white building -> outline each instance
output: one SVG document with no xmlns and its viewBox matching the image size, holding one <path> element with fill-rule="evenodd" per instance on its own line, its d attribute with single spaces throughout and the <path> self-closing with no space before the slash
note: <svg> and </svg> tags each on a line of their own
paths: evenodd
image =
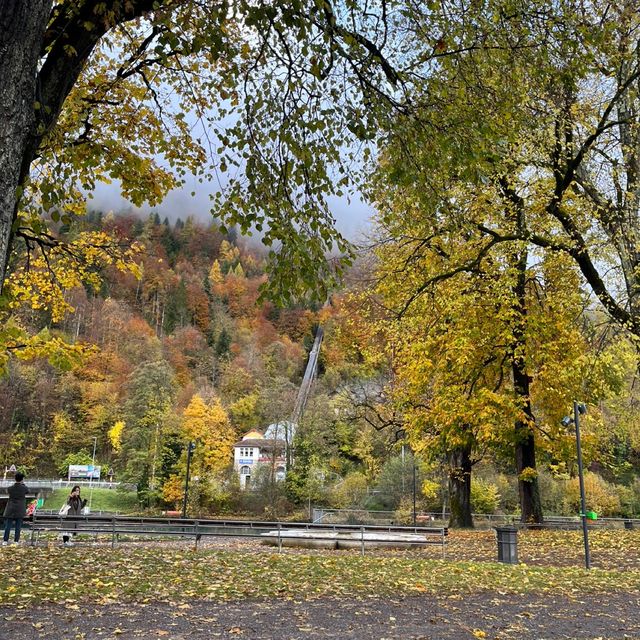
<svg viewBox="0 0 640 640">
<path fill-rule="evenodd" d="M 275 426 L 271 424 L 265 433 L 273 437 L 267 437 L 259 431 L 253 430 L 245 434 L 242 439 L 234 444 L 234 468 L 239 475 L 241 488 L 245 489 L 250 485 L 251 479 L 255 475 L 258 468 L 263 465 L 271 465 L 274 470 L 276 480 L 281 481 L 286 477 L 286 445 L 287 441 L 284 436 L 284 430 L 281 437 L 279 437 L 278 429 L 271 429 Z"/>
</svg>

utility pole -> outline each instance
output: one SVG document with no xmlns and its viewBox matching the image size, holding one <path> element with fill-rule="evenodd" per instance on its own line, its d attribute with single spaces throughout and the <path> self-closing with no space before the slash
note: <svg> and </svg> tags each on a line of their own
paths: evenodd
<svg viewBox="0 0 640 640">
<path fill-rule="evenodd" d="M 190 474 L 190 466 L 192 454 L 195 448 L 195 442 L 189 442 L 187 448 L 187 454 L 186 473 L 184 494 L 182 514 L 182 518 L 186 518 L 188 497 L 188 490 Z"/>
<path fill-rule="evenodd" d="M 412 455 L 413 471 L 413 526 L 416 527 L 416 465 L 415 454 Z"/>
<path fill-rule="evenodd" d="M 405 443 L 403 443 L 401 447 L 402 472 L 401 476 L 402 478 L 402 496 L 404 499 L 405 495 Z"/>
</svg>

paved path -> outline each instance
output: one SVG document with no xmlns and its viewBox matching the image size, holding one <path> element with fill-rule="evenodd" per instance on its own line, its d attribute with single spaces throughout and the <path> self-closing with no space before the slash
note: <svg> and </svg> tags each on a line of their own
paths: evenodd
<svg viewBox="0 0 640 640">
<path fill-rule="evenodd" d="M 11 607 L 0 607 L 0 640 L 84 640 L 127 639 L 210 640 L 214 638 L 260 640 L 456 640 L 483 638 L 489 640 L 613 639 L 640 638 L 640 594 L 616 594 L 582 597 L 576 600 L 565 597 L 544 598 L 483 593 L 469 596 L 435 599 L 430 596 L 303 601 L 299 602 L 279 599 L 220 604 L 196 600 L 189 604 L 165 603 L 89 605 L 47 606 L 17 610 Z"/>
</svg>

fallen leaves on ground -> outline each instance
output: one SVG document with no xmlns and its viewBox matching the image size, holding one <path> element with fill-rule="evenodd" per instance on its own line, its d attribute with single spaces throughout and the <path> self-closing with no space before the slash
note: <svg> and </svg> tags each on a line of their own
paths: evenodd
<svg viewBox="0 0 640 640">
<path fill-rule="evenodd" d="M 518 555 L 521 562 L 533 565 L 569 566 L 584 567 L 584 556 L 583 535 L 581 530 L 545 530 L 522 530 L 518 534 Z M 640 530 L 602 529 L 590 530 L 589 535 L 592 564 L 595 568 L 616 570 L 629 569 L 640 569 Z M 496 559 L 496 539 L 494 530 L 454 531 L 450 534 L 446 557 L 466 560 L 489 561 Z"/>
<path fill-rule="evenodd" d="M 580 568 L 580 538 L 573 532 L 543 532 L 524 532 L 520 535 L 521 557 L 552 557 L 562 561 L 572 558 L 577 566 L 569 567 L 536 566 L 524 564 L 514 566 L 466 560 L 470 555 L 475 560 L 490 560 L 495 553 L 493 532 L 453 532 L 447 554 L 449 561 L 427 557 L 422 549 L 406 553 L 374 553 L 361 557 L 353 553 L 258 552 L 255 548 L 227 550 L 206 548 L 196 551 L 174 545 L 124 546 L 112 550 L 96 547 L 77 547 L 72 550 L 56 547 L 10 547 L 1 551 L 0 560 L 5 567 L 12 566 L 13 572 L 3 571 L 0 577 L 0 602 L 22 607 L 41 602 L 66 603 L 70 609 L 78 602 L 110 603 L 121 599 L 143 603 L 158 600 L 183 604 L 195 598 L 222 601 L 269 597 L 311 599 L 328 596 L 362 597 L 393 594 L 406 595 L 437 593 L 456 598 L 461 594 L 489 590 L 504 594 L 528 592 L 577 596 L 581 594 L 619 591 L 640 592 L 640 567 L 622 571 L 594 569 L 590 573 Z M 604 530 L 593 536 L 594 558 L 613 546 L 621 555 L 638 557 L 639 532 L 616 531 L 614 536 Z"/>
</svg>

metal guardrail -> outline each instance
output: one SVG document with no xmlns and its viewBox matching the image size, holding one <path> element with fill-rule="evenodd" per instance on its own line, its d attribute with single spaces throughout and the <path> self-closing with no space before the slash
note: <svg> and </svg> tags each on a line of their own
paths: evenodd
<svg viewBox="0 0 640 640">
<path fill-rule="evenodd" d="M 98 515 L 93 514 L 76 516 L 61 516 L 57 514 L 47 514 L 37 511 L 30 523 L 35 524 L 44 524 L 52 522 L 64 521 L 83 522 L 98 524 L 110 523 L 114 521 L 120 524 L 164 527 L 176 526 L 180 527 L 197 523 L 203 526 L 251 529 L 273 529 L 280 525 L 289 529 L 308 530 L 316 529 L 337 531 L 358 528 L 347 524 L 317 524 L 306 522 L 287 522 L 225 519 L 221 519 L 165 517 L 126 516 Z M 386 532 L 425 533 L 440 532 L 443 527 L 404 526 L 392 525 L 366 525 L 364 530 Z"/>
<path fill-rule="evenodd" d="M 361 518 L 365 515 L 368 520 L 393 520 L 396 515 L 396 511 L 386 511 L 380 510 L 374 511 L 363 509 L 334 509 L 313 507 L 312 512 L 314 522 L 321 523 L 327 518 Z"/>
<path fill-rule="evenodd" d="M 202 537 L 265 538 L 265 534 L 271 533 L 280 550 L 287 542 L 286 530 L 314 531 L 313 540 L 334 540 L 335 536 L 329 536 L 337 532 L 359 534 L 362 548 L 373 541 L 367 540 L 367 534 L 376 533 L 394 533 L 415 534 L 424 536 L 424 540 L 405 543 L 409 546 L 421 546 L 427 544 L 440 544 L 444 549 L 448 532 L 447 527 L 408 527 L 384 526 L 316 525 L 312 523 L 293 523 L 250 521 L 166 518 L 88 516 L 71 516 L 45 515 L 36 513 L 34 519 L 25 521 L 25 529 L 31 529 L 31 543 L 36 545 L 40 532 L 100 535 L 110 535 L 113 549 L 121 536 L 161 536 L 193 538 L 196 548 Z M 357 534 L 353 541 L 358 541 Z"/>
<path fill-rule="evenodd" d="M 476 526 L 486 522 L 490 527 L 496 525 L 511 525 L 519 527 L 535 526 L 537 528 L 573 528 L 573 526 L 582 526 L 580 516 L 565 516 L 551 515 L 545 516 L 543 523 L 538 525 L 529 525 L 521 523 L 518 515 L 498 514 L 487 514 L 475 513 L 471 515 Z M 312 510 L 313 522 L 325 524 L 334 521 L 355 520 L 366 521 L 385 520 L 394 521 L 397 512 L 392 511 L 372 511 L 364 509 L 333 509 L 314 507 Z M 621 527 L 631 522 L 633 527 L 640 527 L 640 518 L 622 517 L 600 517 L 596 520 L 588 522 L 590 527 Z M 432 526 L 438 526 L 448 522 L 450 514 L 446 512 L 421 512 L 416 512 L 416 519 L 418 523 L 428 523 Z"/>
<path fill-rule="evenodd" d="M 86 487 L 116 489 L 120 488 L 135 491 L 138 489 L 136 484 L 116 482 L 101 481 L 75 480 L 71 481 L 55 479 L 26 478 L 25 483 L 29 488 L 48 489 L 68 488 L 76 485 Z M 14 479 L 0 479 L 0 488 L 6 488 L 14 484 Z"/>
<path fill-rule="evenodd" d="M 99 517 L 104 517 L 108 518 L 117 517 L 121 515 L 120 511 L 106 510 L 97 510 L 91 509 L 88 515 Z M 43 508 L 37 510 L 38 517 L 49 516 L 59 517 L 59 509 L 47 509 Z"/>
<path fill-rule="evenodd" d="M 474 523 L 485 521 L 490 525 L 497 524 L 504 524 L 524 528 L 567 528 L 582 527 L 582 522 L 579 515 L 571 516 L 545 515 L 543 523 L 539 524 L 530 524 L 521 522 L 518 516 L 514 516 L 493 514 L 473 514 Z M 640 527 L 640 518 L 624 517 L 597 517 L 599 519 L 587 522 L 590 528 L 616 528 L 626 526 L 626 523 L 632 522 L 633 527 Z M 442 514 L 438 514 L 441 519 Z"/>
</svg>

